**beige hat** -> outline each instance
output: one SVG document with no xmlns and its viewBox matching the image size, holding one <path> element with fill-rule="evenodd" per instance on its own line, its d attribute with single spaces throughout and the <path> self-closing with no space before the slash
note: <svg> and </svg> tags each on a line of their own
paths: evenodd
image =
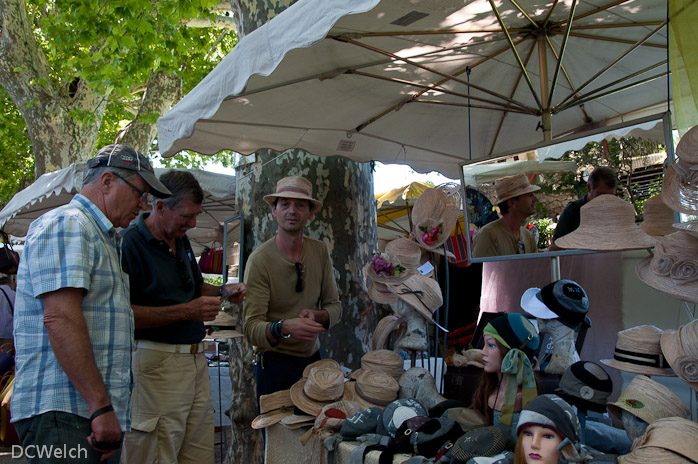
<svg viewBox="0 0 698 464">
<path fill-rule="evenodd" d="M 361 359 L 361 370 L 369 370 L 371 369 L 383 372 L 389 375 L 397 380 L 404 372 L 404 360 L 397 352 L 385 349 L 377 349 L 364 354 Z"/>
<path fill-rule="evenodd" d="M 698 164 L 698 124 L 690 129 L 681 137 L 676 149 L 676 156 L 684 162 L 692 164 Z"/>
<path fill-rule="evenodd" d="M 685 214 L 694 215 L 698 209 L 698 165 L 690 164 L 678 159 L 665 170 L 662 188 L 662 199 L 671 209 Z"/>
<path fill-rule="evenodd" d="M 660 341 L 662 350 L 666 359 L 678 376 L 694 390 L 698 392 L 698 319 L 682 326 L 677 330 L 668 330 L 663 333 Z"/>
<path fill-rule="evenodd" d="M 382 304 L 392 304 L 397 303 L 398 299 L 397 296 L 392 293 L 385 283 L 370 281 L 368 285 L 367 292 L 370 298 L 377 303 Z M 366 265 L 370 267 L 370 262 Z"/>
<path fill-rule="evenodd" d="M 373 407 L 378 407 L 383 408 L 398 398 L 399 386 L 398 382 L 391 376 L 383 372 L 370 369 L 366 370 L 362 370 L 356 381 L 347 382 L 347 386 L 349 390 L 353 395 L 353 401 L 357 402 L 365 409 Z"/>
<path fill-rule="evenodd" d="M 400 263 L 401 264 L 408 269 L 416 269 L 420 266 L 421 254 L 421 248 L 415 241 L 402 237 L 389 241 L 385 246 L 385 253 L 391 256 L 395 256 Z"/>
<path fill-rule="evenodd" d="M 672 376 L 676 375 L 666 361 L 660 347 L 660 340 L 663 330 L 651 325 L 641 325 L 618 332 L 613 359 L 602 359 L 601 362 L 611 367 L 628 372 L 648 375 L 665 376 Z"/>
<path fill-rule="evenodd" d="M 339 400 L 343 399 L 345 391 L 344 378 L 343 373 L 335 369 L 322 367 L 316 367 L 311 369 L 307 378 L 303 378 L 294 384 L 289 391 L 294 405 L 302 411 L 315 417 L 325 405 Z"/>
<path fill-rule="evenodd" d="M 660 195 L 656 195 L 644 202 L 643 206 L 644 216 L 643 222 L 638 226 L 647 234 L 653 236 L 662 236 L 670 234 L 674 232 L 672 225 L 674 222 L 674 211 L 665 204 Z"/>
<path fill-rule="evenodd" d="M 322 202 L 313 198 L 312 193 L 312 185 L 310 181 L 300 176 L 289 176 L 281 179 L 277 182 L 276 191 L 275 193 L 264 196 L 264 199 L 268 204 L 273 206 L 274 202 L 277 198 L 285 198 L 306 199 L 313 203 L 315 207 L 314 212 L 319 211 L 322 206 Z"/>
<path fill-rule="evenodd" d="M 516 175 L 502 178 L 495 181 L 496 205 L 497 205 L 509 199 L 522 195 L 540 190 L 540 187 L 531 184 L 525 174 L 518 174 Z"/>
<path fill-rule="evenodd" d="M 636 375 L 621 393 L 617 401 L 607 403 L 609 414 L 620 421 L 623 409 L 649 424 L 666 417 L 679 417 L 686 418 L 691 412 L 678 397 L 668 388 L 644 375 Z"/>
<path fill-rule="evenodd" d="M 285 417 L 280 420 L 280 423 L 284 426 L 290 429 L 297 429 L 302 427 L 311 426 L 313 425 L 316 416 L 304 415 L 293 414 Z"/>
<path fill-rule="evenodd" d="M 386 253 L 381 253 L 373 256 L 371 260 L 365 264 L 363 269 L 364 275 L 368 277 L 374 282 L 382 283 L 386 284 L 402 282 L 417 272 L 407 268 L 401 264 L 397 256 L 389 255 Z"/>
<path fill-rule="evenodd" d="M 670 417 L 657 420 L 648 427 L 644 435 L 635 441 L 631 454 L 618 457 L 618 463 L 623 464 L 679 464 L 683 463 L 692 464 L 698 462 L 698 447 L 697 443 L 698 431 L 698 424 L 687 419 L 676 417 Z"/>
<path fill-rule="evenodd" d="M 422 315 L 428 322 L 433 322 L 432 313 L 443 305 L 443 296 L 438 282 L 433 279 L 417 274 L 398 284 L 388 284 L 389 288 L 400 298 Z"/>
<path fill-rule="evenodd" d="M 303 377 L 306 378 L 308 377 L 312 368 L 316 367 L 320 367 L 338 370 L 343 373 L 341 366 L 338 362 L 330 358 L 325 358 L 314 362 L 306 366 L 303 371 Z"/>
<path fill-rule="evenodd" d="M 253 420 L 251 426 L 255 429 L 260 429 L 270 426 L 279 422 L 285 417 L 293 414 L 293 403 L 290 394 L 290 390 L 281 390 L 268 395 L 260 395 L 260 415 Z"/>
<path fill-rule="evenodd" d="M 447 240 L 454 228 L 461 212 L 459 202 L 460 196 L 452 193 L 450 189 L 437 187 L 425 190 L 417 199 L 412 209 L 413 233 L 418 245 L 427 250 L 443 254 L 442 244 Z"/>
<path fill-rule="evenodd" d="M 567 248 L 600 251 L 626 250 L 652 248 L 655 243 L 655 239 L 644 232 L 635 224 L 635 211 L 633 206 L 628 202 L 614 195 L 601 195 L 583 205 L 580 210 L 580 226 L 572 232 L 556 240 L 555 244 L 561 248 Z"/>
<path fill-rule="evenodd" d="M 693 303 L 698 303 L 698 238 L 691 233 L 683 230 L 659 238 L 652 255 L 640 261 L 636 266 L 636 272 L 639 278 L 647 285 L 674 298 Z"/>
<path fill-rule="evenodd" d="M 406 328 L 406 322 L 404 318 L 393 315 L 389 315 L 382 318 L 377 324 L 372 337 L 372 346 L 373 350 L 387 349 L 390 335 L 393 334 L 393 344 L 396 344 L 399 339 L 404 335 Z M 397 300 L 397 296 L 391 293 Z"/>
</svg>

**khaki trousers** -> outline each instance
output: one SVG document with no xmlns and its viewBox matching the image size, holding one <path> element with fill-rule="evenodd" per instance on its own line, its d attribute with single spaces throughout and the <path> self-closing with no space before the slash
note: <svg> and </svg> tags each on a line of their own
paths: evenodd
<svg viewBox="0 0 698 464">
<path fill-rule="evenodd" d="M 147 349 L 138 348 L 134 354 L 133 371 L 135 386 L 132 396 L 132 431 L 125 434 L 121 464 L 212 464 L 214 460 L 214 415 L 207 361 L 203 353 L 191 354 L 170 353 Z"/>
</svg>

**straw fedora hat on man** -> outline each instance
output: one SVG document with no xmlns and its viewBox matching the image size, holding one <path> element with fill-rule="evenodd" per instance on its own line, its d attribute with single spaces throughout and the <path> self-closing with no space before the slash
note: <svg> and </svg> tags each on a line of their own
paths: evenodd
<svg viewBox="0 0 698 464">
<path fill-rule="evenodd" d="M 449 195 L 446 189 L 437 187 L 425 190 L 417 199 L 412 209 L 413 233 L 418 245 L 427 250 L 443 254 L 443 243 L 447 240 L 454 228 L 458 218 L 461 213 L 459 204 L 456 204 L 456 195 Z"/>
<path fill-rule="evenodd" d="M 601 359 L 602 363 L 611 367 L 628 372 L 640 374 L 662 376 L 676 376 L 663 355 L 660 345 L 660 340 L 663 330 L 651 325 L 641 325 L 618 332 L 613 359 Z"/>
<path fill-rule="evenodd" d="M 307 378 L 302 378 L 291 387 L 290 393 L 293 403 L 297 408 L 311 416 L 315 417 L 325 405 L 342 399 L 351 399 L 351 397 L 345 398 L 345 385 L 343 373 L 333 368 L 320 367 L 316 367 L 311 369 Z"/>
<path fill-rule="evenodd" d="M 269 205 L 273 206 L 276 199 L 281 198 L 305 199 L 310 201 L 314 206 L 314 212 L 319 211 L 322 206 L 322 202 L 312 197 L 312 193 L 313 189 L 310 181 L 300 176 L 289 176 L 281 179 L 277 182 L 276 189 L 276 193 L 265 195 L 264 199 Z"/>
<path fill-rule="evenodd" d="M 643 222 L 638 226 L 647 234 L 656 237 L 670 234 L 675 231 L 672 226 L 674 222 L 674 211 L 665 204 L 660 194 L 652 197 L 643 203 Z"/>
<path fill-rule="evenodd" d="M 601 251 L 644 249 L 654 247 L 655 239 L 644 232 L 635 224 L 635 208 L 628 202 L 614 195 L 600 195 L 582 206 L 580 210 L 580 226 L 572 232 L 556 240 L 555 243 L 559 248 Z"/>
<path fill-rule="evenodd" d="M 431 278 L 416 274 L 401 283 L 388 285 L 391 290 L 403 301 L 413 308 L 429 322 L 433 322 L 432 315 L 435 311 L 443 305 L 443 296 L 438 282 Z"/>
<path fill-rule="evenodd" d="M 698 319 L 682 326 L 677 330 L 668 330 L 663 333 L 660 340 L 661 348 L 667 361 L 671 366 L 677 375 L 694 390 L 698 392 Z"/>
<path fill-rule="evenodd" d="M 628 412 L 649 424 L 666 417 L 677 417 L 686 418 L 690 413 L 688 407 L 667 387 L 643 375 L 636 375 L 621 393 L 617 400 L 606 404 L 610 415 L 621 421 L 622 409 Z"/>
<path fill-rule="evenodd" d="M 495 181 L 495 189 L 496 199 L 495 204 L 497 205 L 509 199 L 522 195 L 540 190 L 540 187 L 531 184 L 525 174 L 519 174 L 502 178 Z"/>
<path fill-rule="evenodd" d="M 680 464 L 684 463 L 691 464 L 698 462 L 698 446 L 697 442 L 698 432 L 698 424 L 687 419 L 676 417 L 668 417 L 656 421 L 649 426 L 642 437 L 635 442 L 631 453 L 617 458 L 620 464 Z"/>
<path fill-rule="evenodd" d="M 639 278 L 647 285 L 665 294 L 677 299 L 693 303 L 698 303 L 698 262 L 696 258 L 698 251 L 698 238 L 692 233 L 684 230 L 680 230 L 672 234 L 659 238 L 652 255 L 645 258 L 636 264 L 636 272 Z"/>
</svg>

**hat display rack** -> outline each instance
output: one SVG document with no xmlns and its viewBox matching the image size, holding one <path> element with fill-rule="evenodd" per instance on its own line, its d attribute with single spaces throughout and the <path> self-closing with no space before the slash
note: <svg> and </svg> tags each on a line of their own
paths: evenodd
<svg viewBox="0 0 698 464">
<path fill-rule="evenodd" d="M 445 267 L 445 285 L 442 291 L 436 280 L 436 272 L 431 276 L 423 276 L 418 270 L 421 253 L 425 251 L 433 255 L 451 256 L 445 245 L 461 214 L 462 199 L 461 185 L 450 182 L 426 190 L 416 199 L 408 216 L 410 233 L 409 237 L 397 237 L 386 245 L 384 253 L 377 254 L 364 267 L 364 281 L 369 289 L 369 297 L 379 304 L 392 304 L 397 313 L 386 317 L 380 340 L 373 344 L 378 348 L 388 348 L 396 346 L 409 353 L 412 367 L 416 366 L 418 352 L 427 353 L 426 369 L 437 378 L 437 365 L 431 366 L 431 356 L 438 351 L 441 342 L 443 353 L 446 349 L 447 337 L 450 279 L 448 266 Z M 433 338 L 425 322 L 436 327 Z M 444 326 L 437 324 L 442 308 Z M 438 380 L 443 387 L 443 368 Z M 424 341 L 414 344 L 414 336 Z M 443 334 L 443 340 L 440 339 L 439 328 Z M 401 340 L 405 346 L 400 346 Z"/>
</svg>

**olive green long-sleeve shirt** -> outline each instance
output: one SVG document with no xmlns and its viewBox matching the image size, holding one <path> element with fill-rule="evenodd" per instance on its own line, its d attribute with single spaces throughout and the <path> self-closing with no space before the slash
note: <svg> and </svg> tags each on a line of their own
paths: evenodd
<svg viewBox="0 0 698 464">
<path fill-rule="evenodd" d="M 331 261 L 327 248 L 323 242 L 304 237 L 301 261 L 303 267 L 302 278 L 305 286 L 301 292 L 296 291 L 297 275 L 294 262 L 285 255 L 277 246 L 273 237 L 253 251 L 246 264 L 244 281 L 247 286 L 247 296 L 244 306 L 244 337 L 260 351 L 273 351 L 297 356 L 308 357 L 320 349 L 319 340 L 310 345 L 291 339 L 281 339 L 277 346 L 272 346 L 266 337 L 266 328 L 269 323 L 282 319 L 290 319 L 298 316 L 302 309 L 325 310 L 329 313 L 329 328 L 338 322 L 342 312 Z"/>
</svg>

